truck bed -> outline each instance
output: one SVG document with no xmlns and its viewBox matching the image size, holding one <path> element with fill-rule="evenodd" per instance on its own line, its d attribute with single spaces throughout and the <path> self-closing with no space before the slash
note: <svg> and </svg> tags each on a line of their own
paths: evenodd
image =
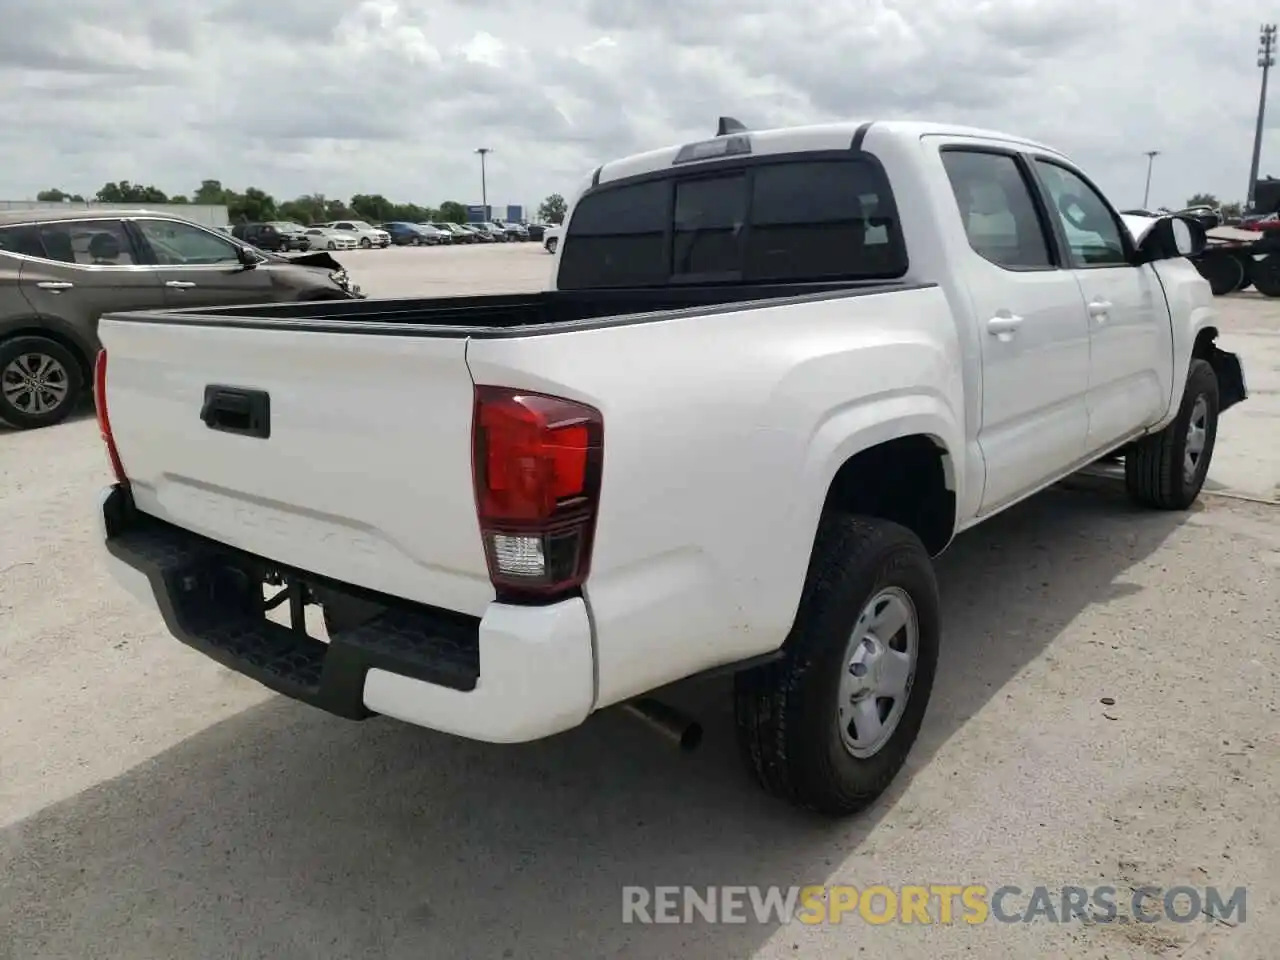
<svg viewBox="0 0 1280 960">
<path fill-rule="evenodd" d="M 671 311 L 711 311 L 749 302 L 768 301 L 802 302 L 807 300 L 878 293 L 919 285 L 880 281 L 809 283 L 805 284 L 707 284 L 683 287 L 642 288 L 426 298 L 378 299 L 274 303 L 116 314 L 112 316 L 137 322 L 245 327 L 285 327 L 300 331 L 370 333 L 383 332 L 408 336 L 469 337 L 525 336 L 620 323 L 662 319 Z"/>
</svg>

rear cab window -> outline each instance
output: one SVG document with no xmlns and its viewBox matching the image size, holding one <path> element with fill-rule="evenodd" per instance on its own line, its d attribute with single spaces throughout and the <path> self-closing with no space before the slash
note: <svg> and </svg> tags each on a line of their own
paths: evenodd
<svg viewBox="0 0 1280 960">
<path fill-rule="evenodd" d="M 879 164 L 864 155 L 794 154 L 677 168 L 633 181 L 599 187 L 578 200 L 565 236 L 556 287 L 563 290 L 721 282 L 820 282 L 901 278 L 908 270 L 907 256 L 889 184 Z"/>
</svg>

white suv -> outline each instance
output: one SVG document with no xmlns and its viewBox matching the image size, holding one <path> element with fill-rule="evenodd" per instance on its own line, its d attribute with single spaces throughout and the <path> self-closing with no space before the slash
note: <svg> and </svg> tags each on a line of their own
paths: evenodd
<svg viewBox="0 0 1280 960">
<path fill-rule="evenodd" d="M 377 247 L 385 248 L 390 246 L 391 238 L 388 232 L 374 227 L 365 221 L 353 220 L 332 222 L 320 225 L 331 230 L 347 232 L 353 235 L 359 246 L 366 249 Z"/>
</svg>

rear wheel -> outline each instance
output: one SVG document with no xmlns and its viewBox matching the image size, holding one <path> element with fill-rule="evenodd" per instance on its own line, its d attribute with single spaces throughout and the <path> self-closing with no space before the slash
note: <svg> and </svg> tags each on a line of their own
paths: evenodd
<svg viewBox="0 0 1280 960">
<path fill-rule="evenodd" d="M 1211 365 L 1203 359 L 1192 359 L 1183 398 L 1177 417 L 1161 432 L 1144 438 L 1132 445 L 1125 457 L 1126 489 L 1132 499 L 1139 504 L 1157 509 L 1182 510 L 1191 506 L 1201 492 L 1210 464 L 1215 444 L 1219 409 L 1219 393 L 1216 375 Z"/>
<path fill-rule="evenodd" d="M 1196 262 L 1197 270 L 1208 283 L 1214 296 L 1221 296 L 1234 291 L 1244 278 L 1245 271 L 1241 263 L 1235 256 L 1221 253 L 1207 253 Z"/>
<path fill-rule="evenodd" d="M 1249 288 L 1253 282 L 1250 273 L 1250 268 L 1252 264 L 1252 258 L 1242 254 L 1236 257 L 1242 266 L 1242 275 L 1240 281 L 1235 288 L 1236 292 L 1240 292 Z"/>
<path fill-rule="evenodd" d="M 372 243 L 367 237 L 360 240 L 360 245 L 362 248 L 369 249 L 372 247 Z"/>
<path fill-rule="evenodd" d="M 1280 297 L 1280 254 L 1273 253 L 1258 259 L 1254 259 L 1249 269 L 1249 277 L 1257 291 L 1268 297 Z"/>
<path fill-rule="evenodd" d="M 735 680 L 735 713 L 739 745 L 746 766 L 768 793 L 830 816 L 850 815 L 868 807 L 886 790 L 902 766 L 918 734 L 934 681 L 940 634 L 939 596 L 930 557 L 917 535 L 899 525 L 874 518 L 830 514 L 822 522 L 797 616 L 780 660 L 740 673 Z"/>
<path fill-rule="evenodd" d="M 558 244 L 558 239 L 553 237 L 547 240 L 545 245 L 548 252 L 555 255 Z"/>
<path fill-rule="evenodd" d="M 336 250 L 336 246 L 334 241 L 329 241 L 327 245 L 327 250 L 331 251 Z"/>
<path fill-rule="evenodd" d="M 19 429 L 31 429 L 53 425 L 66 419 L 74 410 L 82 394 L 83 386 L 80 364 L 70 350 L 53 340 L 38 336 L 19 336 L 0 344 L 0 419 Z"/>
</svg>

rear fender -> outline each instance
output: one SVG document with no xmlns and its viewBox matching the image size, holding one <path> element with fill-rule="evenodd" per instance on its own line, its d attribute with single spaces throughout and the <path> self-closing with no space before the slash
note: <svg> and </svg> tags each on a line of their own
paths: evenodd
<svg viewBox="0 0 1280 960">
<path fill-rule="evenodd" d="M 806 495 L 795 499 L 787 528 L 804 532 L 803 538 L 790 538 L 788 561 L 778 566 L 787 576 L 787 604 L 782 621 L 774 625 L 780 637 L 789 631 L 797 612 L 824 504 L 832 483 L 842 466 L 861 452 L 896 439 L 920 435 L 931 438 L 942 455 L 946 487 L 955 494 L 957 512 L 965 502 L 965 475 L 956 459 L 964 453 L 962 422 L 943 395 L 921 388 L 916 391 L 887 394 L 866 398 L 831 412 L 813 434 L 807 455 L 802 485 Z"/>
</svg>

